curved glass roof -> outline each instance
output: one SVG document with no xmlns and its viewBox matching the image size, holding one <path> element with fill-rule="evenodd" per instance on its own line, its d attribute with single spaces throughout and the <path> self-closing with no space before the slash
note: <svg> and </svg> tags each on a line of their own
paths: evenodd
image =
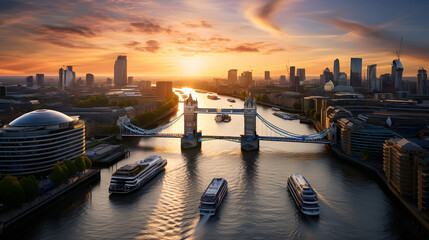
<svg viewBox="0 0 429 240">
<path fill-rule="evenodd" d="M 20 127 L 39 126 L 50 125 L 70 122 L 74 120 L 70 117 L 62 113 L 57 111 L 44 109 L 39 109 L 41 110 L 36 110 L 25 114 L 19 117 L 12 121 L 9 125 L 15 127 Z"/>
</svg>

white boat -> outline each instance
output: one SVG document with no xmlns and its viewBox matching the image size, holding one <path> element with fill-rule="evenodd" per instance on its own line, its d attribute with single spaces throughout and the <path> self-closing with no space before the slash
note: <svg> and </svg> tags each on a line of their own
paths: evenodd
<svg viewBox="0 0 429 240">
<path fill-rule="evenodd" d="M 209 185 L 204 193 L 201 198 L 200 209 L 200 215 L 215 215 L 217 210 L 221 204 L 228 190 L 227 183 L 227 181 L 223 178 L 214 178 Z"/>
<path fill-rule="evenodd" d="M 120 168 L 112 175 L 109 190 L 110 193 L 114 193 L 123 194 L 130 193 L 138 189 L 159 173 L 164 170 L 167 160 L 163 159 L 158 155 L 152 155 L 144 159 L 138 161 L 134 164 L 126 165 Z"/>
<path fill-rule="evenodd" d="M 272 110 L 276 111 L 280 111 L 280 109 L 276 107 L 272 107 Z"/>
<path fill-rule="evenodd" d="M 318 204 L 318 200 L 316 192 L 312 188 L 305 178 L 299 174 L 292 174 L 288 179 L 287 183 L 287 187 L 293 198 L 297 206 L 301 212 L 307 215 L 319 215 L 320 211 L 320 208 Z"/>
<path fill-rule="evenodd" d="M 281 118 L 285 120 L 292 120 L 299 119 L 299 115 L 295 114 L 291 114 L 283 112 L 274 112 L 273 115 L 274 115 Z"/>
</svg>

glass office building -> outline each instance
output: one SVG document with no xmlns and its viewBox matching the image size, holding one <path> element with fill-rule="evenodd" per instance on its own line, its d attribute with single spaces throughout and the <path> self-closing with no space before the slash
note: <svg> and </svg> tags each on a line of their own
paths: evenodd
<svg viewBox="0 0 429 240">
<path fill-rule="evenodd" d="M 351 58 L 350 77 L 350 85 L 353 87 L 361 87 L 362 85 L 362 58 Z"/>
</svg>

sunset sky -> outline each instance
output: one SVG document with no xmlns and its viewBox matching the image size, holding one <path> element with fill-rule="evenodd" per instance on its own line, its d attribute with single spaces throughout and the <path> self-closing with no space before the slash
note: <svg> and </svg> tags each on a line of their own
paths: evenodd
<svg viewBox="0 0 429 240">
<path fill-rule="evenodd" d="M 390 71 L 390 65 L 400 44 L 400 37 L 404 38 L 401 56 L 405 76 L 415 76 L 420 65 L 429 69 L 429 1 L 425 0 L 376 0 L 347 1 L 343 0 L 201 0 L 159 0 L 155 1 L 135 0 L 32 0 L 9 0 L 0 2 L 0 75 L 33 75 L 38 72 L 54 76 L 62 65 L 74 65 L 78 76 L 89 72 L 100 75 L 113 75 L 113 65 L 118 54 L 126 54 L 128 59 L 128 74 L 136 76 L 201 76 L 226 77 L 228 68 L 236 68 L 240 71 L 253 70 L 255 76 L 262 76 L 264 70 L 270 70 L 274 76 L 286 73 L 286 65 L 306 68 L 307 75 L 318 76 L 327 66 L 332 70 L 335 58 L 340 58 L 341 70 L 349 74 L 350 57 L 362 57 L 364 74 L 368 64 L 378 64 L 377 75 Z"/>
</svg>

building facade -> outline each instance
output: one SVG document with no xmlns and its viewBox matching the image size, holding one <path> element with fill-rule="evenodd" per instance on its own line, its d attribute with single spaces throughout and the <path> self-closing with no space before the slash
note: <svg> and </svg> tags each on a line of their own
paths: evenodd
<svg viewBox="0 0 429 240">
<path fill-rule="evenodd" d="M 334 61 L 334 65 L 333 69 L 334 73 L 334 77 L 333 81 L 335 85 L 338 85 L 338 81 L 340 72 L 340 64 L 339 59 L 337 59 Z"/>
<path fill-rule="evenodd" d="M 36 74 L 36 81 L 37 85 L 39 88 L 44 86 L 44 82 L 45 78 L 44 74 Z"/>
<path fill-rule="evenodd" d="M 86 76 L 86 86 L 89 87 L 93 87 L 94 83 L 94 75 L 90 73 L 87 73 Z"/>
<path fill-rule="evenodd" d="M 172 82 L 168 81 L 158 81 L 157 83 L 156 81 L 156 86 L 157 96 L 161 96 L 163 97 L 170 96 L 172 93 Z"/>
<path fill-rule="evenodd" d="M 65 159 L 71 159 L 76 157 L 85 153 L 85 122 L 77 117 L 70 117 L 62 113 L 51 110 L 41 109 L 25 114 L 11 122 L 7 125 L 0 129 L 0 176 L 11 175 L 44 174 L 49 172 L 57 162 L 61 162 Z"/>
<path fill-rule="evenodd" d="M 236 85 L 238 80 L 237 77 L 237 69 L 230 69 L 228 72 L 228 83 L 234 85 L 235 83 Z"/>
<path fill-rule="evenodd" d="M 376 70 L 377 65 L 376 64 L 372 64 L 367 66 L 367 78 L 369 90 L 373 92 L 376 91 L 378 91 L 376 84 L 377 77 Z"/>
<path fill-rule="evenodd" d="M 392 80 L 394 83 L 394 87 L 396 91 L 401 91 L 402 89 L 402 83 L 403 67 L 402 63 L 398 60 L 400 59 L 395 59 L 397 60 L 393 60 L 392 65 L 391 76 Z"/>
<path fill-rule="evenodd" d="M 350 77 L 350 85 L 353 87 L 361 87 L 362 85 L 362 58 L 351 58 Z"/>
<path fill-rule="evenodd" d="M 422 68 L 418 70 L 417 79 L 417 94 L 421 95 L 425 95 L 429 94 L 429 89 L 427 77 L 427 73 L 425 69 L 423 68 Z"/>
<path fill-rule="evenodd" d="M 125 56 L 118 56 L 116 62 L 115 60 L 114 69 L 114 84 L 117 86 L 123 86 L 127 85 L 127 57 Z"/>
</svg>

